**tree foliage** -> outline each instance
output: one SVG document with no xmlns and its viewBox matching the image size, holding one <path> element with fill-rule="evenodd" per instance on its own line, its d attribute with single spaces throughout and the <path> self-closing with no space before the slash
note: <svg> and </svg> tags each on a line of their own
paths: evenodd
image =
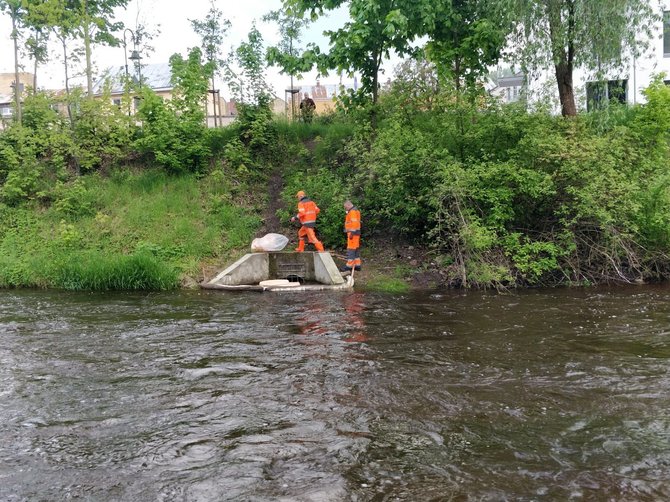
<svg viewBox="0 0 670 502">
<path fill-rule="evenodd" d="M 459 90 L 464 84 L 467 89 L 473 89 L 481 82 L 481 78 L 488 73 L 490 67 L 497 62 L 501 54 L 506 34 L 505 18 L 499 15 L 495 8 L 496 0 L 483 0 L 475 2 L 467 0 L 454 0 L 449 2 L 439 1 L 433 3 L 434 13 L 434 23 L 426 26 L 425 33 L 428 37 L 426 52 L 429 59 L 435 63 L 442 79 L 451 82 Z"/>
<path fill-rule="evenodd" d="M 207 95 L 208 79 L 211 74 L 210 63 L 202 62 L 202 51 L 198 48 L 192 48 L 185 60 L 180 54 L 173 55 L 170 59 L 174 89 L 172 98 L 168 103 L 149 89 L 143 87 L 142 102 L 138 113 L 143 125 L 141 134 L 136 143 L 140 151 L 171 172 L 179 173 L 204 169 L 211 154 L 205 133 L 206 129 L 205 124 L 204 104 Z"/>
<path fill-rule="evenodd" d="M 292 77 L 300 77 L 301 73 L 310 69 L 313 63 L 313 57 L 309 57 L 303 56 L 303 49 L 301 45 L 302 30 L 309 25 L 309 20 L 298 16 L 293 9 L 271 11 L 263 17 L 263 21 L 276 23 L 280 37 L 279 43 L 275 46 L 267 48 L 267 59 L 269 64 L 279 66 L 282 73 L 288 74 Z"/>
<path fill-rule="evenodd" d="M 270 89 L 265 78 L 265 74 L 267 66 L 263 39 L 261 34 L 254 23 L 248 34 L 247 38 L 234 52 L 230 59 L 234 59 L 239 69 L 236 73 L 230 63 L 225 70 L 227 83 L 239 102 L 246 104 L 269 104 Z"/>
<path fill-rule="evenodd" d="M 210 72 L 211 88 L 215 126 L 218 126 L 218 117 L 217 106 L 218 100 L 215 83 L 215 75 L 224 67 L 225 63 L 222 58 L 221 47 L 224 38 L 231 25 L 230 21 L 222 18 L 222 13 L 212 2 L 209 10 L 204 20 L 189 20 L 194 30 L 201 38 L 201 47 Z"/>
<path fill-rule="evenodd" d="M 573 84 L 573 70 L 581 67 L 599 77 L 605 70 L 620 67 L 627 57 L 638 56 L 645 47 L 641 40 L 652 38 L 651 22 L 659 18 L 648 0 L 615 0 L 604 2 L 595 2 L 591 0 L 504 0 L 499 4 L 503 9 L 500 16 L 509 16 L 510 22 L 515 26 L 511 40 L 517 58 L 526 70 L 544 69 L 550 64 L 554 69 L 563 116 L 573 116 L 577 113 Z"/>
<path fill-rule="evenodd" d="M 327 73 L 331 69 L 350 73 L 360 72 L 363 91 L 371 96 L 373 104 L 377 102 L 379 87 L 379 73 L 384 59 L 388 59 L 392 51 L 401 56 L 413 52 L 411 43 L 421 31 L 420 23 L 432 23 L 434 11 L 429 0 L 421 0 L 413 2 L 397 0 L 284 0 L 284 7 L 301 16 L 308 13 L 313 21 L 325 12 L 347 4 L 350 18 L 341 28 L 324 32 L 330 39 L 330 50 L 324 53 L 312 43 L 307 56 L 314 59 L 320 72 Z"/>
<path fill-rule="evenodd" d="M 92 96 L 93 86 L 93 73 L 92 46 L 98 44 L 117 46 L 120 42 L 113 34 L 122 29 L 123 24 L 114 20 L 114 9 L 126 6 L 130 0 L 64 0 L 65 16 L 68 20 L 68 24 L 71 30 L 77 37 L 83 40 L 85 56 L 85 68 L 88 95 Z"/>
</svg>

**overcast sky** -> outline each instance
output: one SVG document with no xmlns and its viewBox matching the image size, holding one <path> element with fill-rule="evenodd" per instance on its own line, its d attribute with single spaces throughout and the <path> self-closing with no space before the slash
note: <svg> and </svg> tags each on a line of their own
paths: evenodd
<svg viewBox="0 0 670 502">
<path fill-rule="evenodd" d="M 151 43 L 156 51 L 150 54 L 143 54 L 143 63 L 166 63 L 172 54 L 179 53 L 186 55 L 188 48 L 200 45 L 199 37 L 193 32 L 189 19 L 204 19 L 210 7 L 210 0 L 130 0 L 127 9 L 118 11 L 117 19 L 124 22 L 127 28 L 135 29 L 137 19 L 151 30 L 160 29 L 160 33 Z M 272 10 L 281 9 L 281 0 L 215 0 L 215 4 L 222 12 L 224 17 L 231 21 L 232 27 L 224 41 L 223 54 L 227 54 L 231 46 L 238 46 L 240 42 L 246 39 L 254 19 L 266 45 L 276 44 L 279 39 L 276 26 L 262 21 L 262 16 Z M 315 42 L 325 49 L 328 41 L 321 33 L 326 29 L 337 29 L 346 21 L 346 11 L 340 10 L 318 21 L 305 32 L 302 43 Z M 51 43 L 52 61 L 46 66 L 38 70 L 38 86 L 51 89 L 64 88 L 63 71 L 56 45 Z M 14 72 L 13 43 L 10 38 L 11 24 L 9 16 L 3 13 L 0 17 L 0 72 Z M 93 53 L 94 62 L 98 73 L 109 66 L 124 65 L 124 47 L 113 48 L 96 46 Z M 269 83 L 279 97 L 284 97 L 284 89 L 290 85 L 288 76 L 282 76 L 275 68 L 270 68 L 267 77 Z M 295 85 L 309 85 L 315 83 L 317 73 L 311 72 Z M 327 77 L 321 77 L 321 83 L 339 83 L 339 77 L 332 73 Z M 32 72 L 32 61 L 22 57 L 25 71 Z"/>
</svg>

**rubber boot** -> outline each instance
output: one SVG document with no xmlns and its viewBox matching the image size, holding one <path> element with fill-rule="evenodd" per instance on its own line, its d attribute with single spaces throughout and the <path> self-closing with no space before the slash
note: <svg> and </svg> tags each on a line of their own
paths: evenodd
<svg viewBox="0 0 670 502">
<path fill-rule="evenodd" d="M 305 243 L 304 239 L 299 239 L 298 247 L 294 250 L 297 252 L 302 252 L 304 251 Z"/>
<path fill-rule="evenodd" d="M 315 248 L 320 252 L 324 252 L 325 250 L 323 245 L 320 241 L 316 241 L 314 244 Z"/>
</svg>

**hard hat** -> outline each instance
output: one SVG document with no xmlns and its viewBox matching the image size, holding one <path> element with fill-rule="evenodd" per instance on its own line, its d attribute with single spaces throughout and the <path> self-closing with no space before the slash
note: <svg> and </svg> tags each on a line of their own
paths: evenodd
<svg viewBox="0 0 670 502">
<path fill-rule="evenodd" d="M 303 198 L 306 195 L 304 191 L 301 190 L 297 192 L 296 197 L 299 199 Z"/>
</svg>

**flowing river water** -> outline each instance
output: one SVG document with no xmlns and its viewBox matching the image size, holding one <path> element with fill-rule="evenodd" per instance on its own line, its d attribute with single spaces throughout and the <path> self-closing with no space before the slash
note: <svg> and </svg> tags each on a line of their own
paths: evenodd
<svg viewBox="0 0 670 502">
<path fill-rule="evenodd" d="M 498 294 L 485 292 L 386 294 L 368 292 L 307 294 L 194 292 L 138 294 L 67 293 L 47 291 L 0 291 L 0 501 L 401 501 L 670 500 L 670 286 L 642 286 L 616 289 L 565 289 Z"/>
</svg>

